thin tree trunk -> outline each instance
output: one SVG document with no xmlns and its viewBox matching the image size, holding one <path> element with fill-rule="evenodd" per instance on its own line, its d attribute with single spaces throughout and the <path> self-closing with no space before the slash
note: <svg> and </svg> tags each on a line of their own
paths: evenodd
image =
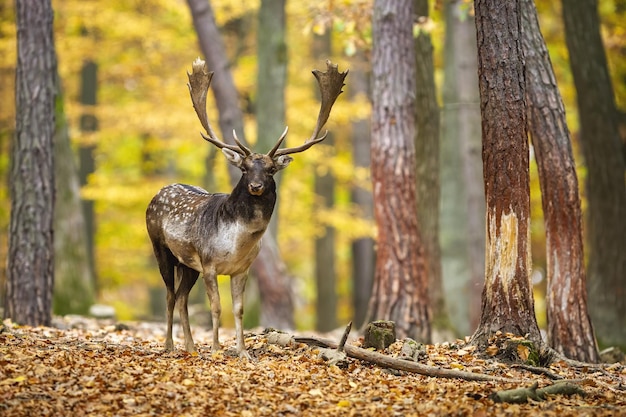
<svg viewBox="0 0 626 417">
<path fill-rule="evenodd" d="M 416 213 L 415 148 L 414 142 L 416 133 L 415 114 L 415 49 L 412 30 L 413 24 L 413 0 L 394 1 L 375 0 L 373 15 L 373 60 L 372 167 L 375 218 L 378 229 L 378 248 L 373 291 L 369 307 L 370 319 L 382 319 L 395 321 L 398 338 L 409 337 L 424 342 L 429 342 L 431 337 L 428 292 L 427 266 Z"/>
<path fill-rule="evenodd" d="M 565 112 L 546 45 L 540 30 L 535 6 L 532 0 L 522 0 L 523 45 L 526 61 L 526 83 L 528 103 L 529 127 L 538 165 L 546 234 L 547 262 L 547 302 L 548 338 L 550 346 L 567 357 L 584 362 L 598 362 L 598 352 L 592 327 L 587 308 L 587 297 L 582 234 L 582 218 L 580 201 L 578 193 L 578 182 Z"/>
<path fill-rule="evenodd" d="M 80 131 L 87 135 L 98 130 L 98 120 L 93 109 L 97 103 L 97 75 L 98 67 L 95 62 L 88 60 L 83 63 L 81 71 L 81 82 L 80 101 L 86 109 L 80 118 Z M 89 270 L 89 275 L 92 280 L 92 286 L 97 290 L 97 280 L 95 248 L 96 228 L 96 219 L 94 207 L 94 202 L 92 199 L 82 198 L 81 203 L 83 214 L 85 233 L 86 233 L 85 246 Z M 95 161 L 94 152 L 96 148 L 96 144 L 92 142 L 81 144 L 78 149 L 79 161 L 78 171 L 79 187 L 87 186 L 89 177 L 95 172 Z"/>
<path fill-rule="evenodd" d="M 17 26 L 16 120 L 16 134 L 12 149 L 11 190 L 11 207 L 7 283 L 7 298 L 5 316 L 16 322 L 27 325 L 49 325 L 51 321 L 52 297 L 54 281 L 54 243 L 53 239 L 54 193 L 54 173 L 53 144 L 55 127 L 56 61 L 53 33 L 53 11 L 49 0 L 16 0 Z"/>
<path fill-rule="evenodd" d="M 623 322 L 626 314 L 626 192 L 624 177 L 626 165 L 619 134 L 617 109 L 601 36 L 596 0 L 563 0 L 562 7 L 566 38 L 573 78 L 576 88 L 580 129 L 579 136 L 587 170 L 586 191 L 588 206 L 586 221 L 588 257 L 587 281 L 590 312 L 600 344 L 626 346 L 626 327 Z"/>
<path fill-rule="evenodd" d="M 353 320 L 356 328 L 360 328 L 366 320 L 368 305 L 371 295 L 374 273 L 375 258 L 374 243 L 373 238 L 360 238 L 352 242 L 352 288 L 354 316 Z M 352 146 L 353 162 L 356 167 L 369 167 L 371 159 L 370 154 L 370 125 L 368 119 L 357 119 L 352 122 Z M 369 64 L 362 52 L 357 54 L 352 61 L 350 73 L 351 81 L 348 92 L 352 98 L 360 94 L 368 95 L 369 78 L 368 74 Z M 372 191 L 355 186 L 351 194 L 352 202 L 359 207 L 364 217 L 368 219 L 373 219 L 373 200 Z"/>
<path fill-rule="evenodd" d="M 452 0 L 445 3 L 446 33 L 444 50 L 445 58 L 443 97 L 443 117 L 441 143 L 441 212 L 440 231 L 443 277 L 448 311 L 457 330 L 463 335 L 469 334 L 478 326 L 480 317 L 481 293 L 484 281 L 485 237 L 485 217 L 478 214 L 485 212 L 481 149 L 481 120 L 477 73 L 478 69 L 475 19 L 462 0 Z"/>
<path fill-rule="evenodd" d="M 529 337 L 533 342 L 542 343 L 534 312 L 534 303 L 529 276 L 530 268 L 530 230 L 529 153 L 526 122 L 524 63 L 521 39 L 520 0 L 503 3 L 498 0 L 476 0 L 475 5 L 479 67 L 479 84 L 481 100 L 483 146 L 483 166 L 487 212 L 486 216 L 487 232 L 485 284 L 483 291 L 480 323 L 472 338 L 473 342 L 481 348 L 486 346 L 490 337 L 498 331 Z"/>
<path fill-rule="evenodd" d="M 322 223 L 324 234 L 315 238 L 315 277 L 317 294 L 316 295 L 316 330 L 324 332 L 332 330 L 337 327 L 337 304 L 335 258 L 335 229 L 330 225 Z M 317 200 L 316 205 L 320 206 L 322 212 L 330 210 L 334 205 L 335 180 L 333 174 L 329 169 L 324 174 L 320 174 L 316 171 L 314 178 L 314 189 Z M 331 30 L 329 29 L 322 35 L 313 35 L 312 44 L 312 54 L 315 61 L 325 61 L 331 54 Z M 334 135 L 329 133 L 322 146 L 334 147 Z M 316 91 L 320 90 L 315 85 Z"/>
<path fill-rule="evenodd" d="M 257 98 L 255 107 L 257 122 L 257 141 L 256 146 L 259 152 L 266 152 L 270 150 L 282 133 L 285 125 L 285 92 L 287 80 L 287 45 L 285 39 L 285 6 L 286 0 L 262 0 L 259 10 L 257 44 L 258 67 L 257 80 Z M 270 221 L 268 232 L 277 240 L 278 224 L 279 198 L 274 209 L 275 214 Z M 275 180 L 279 190 L 280 176 L 276 176 Z"/>
<path fill-rule="evenodd" d="M 55 274 L 55 282 L 53 302 L 54 312 L 61 315 L 70 314 L 87 314 L 95 299 L 95 285 L 87 251 L 87 237 L 84 215 L 80 197 L 80 186 L 77 166 L 70 142 L 68 126 L 63 107 L 63 97 L 60 93 L 57 98 L 56 115 L 56 127 L 54 145 L 56 196 L 54 218 Z M 56 76 L 58 92 L 61 92 L 60 79 Z"/>
<path fill-rule="evenodd" d="M 415 138 L 417 194 L 417 214 L 424 246 L 424 255 L 427 261 L 427 270 L 430 306 L 432 313 L 432 326 L 445 330 L 450 326 L 446 309 L 443 291 L 441 260 L 441 254 L 439 242 L 439 203 L 440 195 L 439 172 L 439 152 L 440 110 L 437 101 L 437 94 L 434 77 L 433 48 L 430 33 L 422 29 L 415 38 L 416 58 L 416 112 L 417 134 Z M 426 22 L 429 17 L 428 0 L 414 0 L 414 5 L 417 17 L 418 24 Z"/>
<path fill-rule="evenodd" d="M 199 42 L 209 68 L 215 72 L 212 83 L 212 89 L 219 112 L 219 125 L 225 141 L 234 145 L 232 135 L 233 128 L 237 131 L 239 139 L 245 143 L 245 135 L 243 129 L 243 116 L 238 104 L 237 91 L 229 69 L 223 43 L 216 25 L 212 8 L 207 0 L 187 0 L 193 19 Z M 276 243 L 271 234 L 265 234 L 262 239 L 262 245 L 259 255 L 252 265 L 252 272 L 257 279 L 260 293 L 261 315 L 260 321 L 262 326 L 283 329 L 293 329 L 294 325 L 293 314 L 294 310 L 293 293 L 291 286 L 291 278 L 288 274 L 286 266 L 280 257 Z M 234 185 L 241 174 L 235 167 L 229 170 L 231 181 Z"/>
</svg>

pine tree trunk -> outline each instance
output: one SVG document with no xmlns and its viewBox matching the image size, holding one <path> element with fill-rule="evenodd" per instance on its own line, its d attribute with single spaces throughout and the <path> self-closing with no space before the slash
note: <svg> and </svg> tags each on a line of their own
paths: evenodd
<svg viewBox="0 0 626 417">
<path fill-rule="evenodd" d="M 207 0 L 187 0 L 193 19 L 194 26 L 198 35 L 199 42 L 209 68 L 215 72 L 212 83 L 212 89 L 219 112 L 219 125 L 225 141 L 233 144 L 231 132 L 235 129 L 238 133 L 238 137 L 245 143 L 245 136 L 243 128 L 243 116 L 238 104 L 238 97 L 236 88 L 228 67 L 228 62 L 220 35 L 216 25 L 212 8 Z M 294 328 L 294 311 L 293 292 L 291 286 L 291 278 L 284 263 L 280 257 L 276 243 L 271 234 L 267 233 L 262 238 L 261 250 L 251 268 L 253 275 L 257 278 L 260 295 L 261 311 L 261 325 L 267 327 L 273 327 L 286 330 Z M 233 185 L 237 182 L 241 174 L 238 169 L 229 164 L 229 174 Z"/>
<path fill-rule="evenodd" d="M 446 34 L 444 50 L 445 60 L 443 95 L 443 117 L 441 143 L 441 209 L 440 234 L 442 257 L 442 266 L 448 311 L 457 330 L 463 335 L 470 334 L 479 325 L 481 296 L 484 281 L 485 239 L 485 217 L 478 214 L 485 212 L 481 151 L 480 109 L 477 73 L 478 68 L 475 19 L 462 0 L 445 2 Z"/>
<path fill-rule="evenodd" d="M 415 139 L 416 159 L 417 205 L 417 214 L 424 246 L 424 255 L 427 260 L 427 271 L 430 303 L 432 314 L 432 324 L 443 330 L 447 329 L 449 325 L 443 290 L 441 262 L 441 254 L 439 242 L 439 207 L 440 195 L 439 172 L 439 153 L 440 111 L 437 101 L 437 93 L 434 78 L 433 47 L 429 31 L 422 30 L 415 39 L 416 57 L 416 112 L 417 134 Z M 425 23 L 429 17 L 428 0 L 415 0 L 414 5 L 417 17 L 418 23 Z"/>
<path fill-rule="evenodd" d="M 521 40 L 520 0 L 503 3 L 498 0 L 476 0 L 475 6 L 479 68 L 479 85 L 481 101 L 483 148 L 483 165 L 485 186 L 487 235 L 485 285 L 483 290 L 480 323 L 472 338 L 473 342 L 481 348 L 486 346 L 490 337 L 498 331 L 529 337 L 533 342 L 542 343 L 534 312 L 534 303 L 529 276 L 530 268 L 530 232 L 529 155 L 526 120 L 524 63 Z"/>
<path fill-rule="evenodd" d="M 428 300 L 428 282 L 426 261 L 416 213 L 415 148 L 414 142 L 416 133 L 415 114 L 415 48 L 412 31 L 413 21 L 413 0 L 393 1 L 375 0 L 373 15 L 373 90 L 372 141 L 371 152 L 375 219 L 378 227 L 377 256 L 373 291 L 369 308 L 370 319 L 376 320 L 381 319 L 395 321 L 398 338 L 409 337 L 424 342 L 430 342 L 430 318 Z"/>
<path fill-rule="evenodd" d="M 529 122 L 529 128 L 538 166 L 546 233 L 547 263 L 547 297 L 548 339 L 551 347 L 569 358 L 585 362 L 598 362 L 598 353 L 592 326 L 587 309 L 587 297 L 582 234 L 582 218 L 580 201 L 578 193 L 578 182 L 565 112 L 546 45 L 540 30 L 535 6 L 532 0 L 522 0 L 523 45 L 526 61 L 526 81 Z"/>
<path fill-rule="evenodd" d="M 563 17 L 572 73 L 576 88 L 580 129 L 579 136 L 587 170 L 585 189 L 588 203 L 586 223 L 586 233 L 588 253 L 588 268 L 587 277 L 589 309 L 600 344 L 626 346 L 626 327 L 623 322 L 626 314 L 626 192 L 624 177 L 626 166 L 618 129 L 618 115 L 601 35 L 596 0 L 563 0 Z"/>
<path fill-rule="evenodd" d="M 53 11 L 49 0 L 16 0 L 17 24 L 16 133 L 12 151 L 12 166 L 10 182 L 11 196 L 11 212 L 8 262 L 6 316 L 16 322 L 26 325 L 49 325 L 51 321 L 52 296 L 54 281 L 54 243 L 53 238 L 54 178 L 53 142 L 55 127 L 55 90 L 56 60 L 53 35 Z"/>
</svg>

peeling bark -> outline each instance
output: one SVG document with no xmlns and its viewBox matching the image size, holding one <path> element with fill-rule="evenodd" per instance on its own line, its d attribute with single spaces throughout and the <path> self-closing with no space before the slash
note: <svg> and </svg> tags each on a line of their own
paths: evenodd
<svg viewBox="0 0 626 417">
<path fill-rule="evenodd" d="M 484 349 L 490 337 L 499 331 L 524 336 L 540 345 L 541 338 L 534 312 L 534 303 L 530 280 L 530 225 L 529 154 L 526 125 L 524 62 L 521 42 L 520 1 L 502 3 L 496 0 L 477 0 L 475 4 L 478 48 L 479 54 L 479 82 L 481 101 L 483 149 L 483 167 L 485 187 L 487 228 L 485 285 L 483 290 L 480 323 L 472 338 L 473 343 Z"/>
</svg>

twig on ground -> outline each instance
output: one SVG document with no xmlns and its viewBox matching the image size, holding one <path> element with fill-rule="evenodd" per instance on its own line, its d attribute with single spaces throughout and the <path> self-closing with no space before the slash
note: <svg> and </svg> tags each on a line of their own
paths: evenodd
<svg viewBox="0 0 626 417">
<path fill-rule="evenodd" d="M 510 366 L 514 367 L 524 369 L 535 374 L 544 375 L 549 378 L 553 380 L 560 380 L 564 378 L 552 372 L 548 369 L 543 367 L 539 367 L 523 364 L 513 364 Z"/>
<path fill-rule="evenodd" d="M 382 367 L 415 373 L 431 377 L 463 379 L 470 381 L 481 381 L 519 383 L 519 380 L 477 373 L 435 367 L 395 358 L 372 351 L 349 345 L 345 345 L 344 350 L 349 357 L 365 361 Z M 308 336 L 310 337 L 293 337 L 297 343 L 304 343 L 310 346 L 315 346 L 336 349 L 339 345 L 332 340 L 321 338 Z"/>
</svg>

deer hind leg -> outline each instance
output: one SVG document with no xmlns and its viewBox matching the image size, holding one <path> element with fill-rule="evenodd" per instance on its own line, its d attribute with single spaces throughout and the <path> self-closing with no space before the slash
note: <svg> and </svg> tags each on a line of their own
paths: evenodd
<svg viewBox="0 0 626 417">
<path fill-rule="evenodd" d="M 176 302 L 175 283 L 175 266 L 178 261 L 167 247 L 154 244 L 153 246 L 155 255 L 159 268 L 161 274 L 167 290 L 166 302 L 167 304 L 167 330 L 165 347 L 166 351 L 172 351 L 174 348 L 172 333 L 173 321 L 173 314 Z"/>
<path fill-rule="evenodd" d="M 217 274 L 213 272 L 205 271 L 203 274 L 203 279 L 205 284 L 208 297 L 209 297 L 211 310 L 212 320 L 213 334 L 212 351 L 215 352 L 220 350 L 219 337 L 219 330 L 221 310 L 220 296 L 218 291 Z"/>
<path fill-rule="evenodd" d="M 243 326 L 242 322 L 243 316 L 243 298 L 247 277 L 247 273 L 232 276 L 230 281 L 234 320 L 235 321 L 236 341 L 237 345 L 236 348 L 238 355 L 242 358 L 251 359 L 250 355 L 246 351 L 243 334 Z"/>
<path fill-rule="evenodd" d="M 199 275 L 198 272 L 182 264 L 178 264 L 176 271 L 177 275 L 176 279 L 178 284 L 175 297 L 178 303 L 181 325 L 184 333 L 185 345 L 186 350 L 191 353 L 196 352 L 196 349 L 193 341 L 189 323 L 188 304 L 189 293 L 195 284 Z"/>
</svg>

